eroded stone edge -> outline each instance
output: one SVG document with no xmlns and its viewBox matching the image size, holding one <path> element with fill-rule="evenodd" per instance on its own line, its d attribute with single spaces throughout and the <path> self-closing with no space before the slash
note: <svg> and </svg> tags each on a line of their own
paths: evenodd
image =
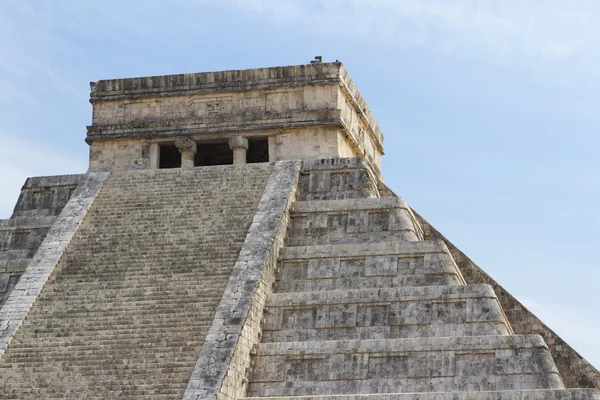
<svg viewBox="0 0 600 400">
<path fill-rule="evenodd" d="M 283 245 L 289 220 L 290 207 L 295 198 L 301 167 L 301 161 L 277 161 L 258 206 L 258 210 L 254 217 L 205 341 L 183 396 L 184 400 L 213 399 L 235 399 L 243 396 L 246 386 L 247 373 L 250 367 L 250 359 L 253 349 L 260 341 L 260 333 L 262 317 L 267 295 L 272 292 L 279 250 Z"/>
<path fill-rule="evenodd" d="M 4 354 L 15 334 L 38 297 L 79 226 L 101 188 L 109 175 L 109 172 L 93 172 L 85 175 L 71 198 L 67 203 L 58 217 L 23 274 L 0 310 L 0 356 Z"/>
</svg>

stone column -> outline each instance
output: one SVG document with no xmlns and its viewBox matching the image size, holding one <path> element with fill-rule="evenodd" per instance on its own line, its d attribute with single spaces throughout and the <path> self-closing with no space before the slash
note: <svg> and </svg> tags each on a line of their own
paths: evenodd
<svg viewBox="0 0 600 400">
<path fill-rule="evenodd" d="M 158 143 L 150 143 L 149 146 L 149 159 L 148 168 L 151 169 L 157 169 L 159 168 L 160 156 L 160 147 Z"/>
<path fill-rule="evenodd" d="M 181 169 L 190 169 L 194 168 L 194 160 L 197 149 L 195 142 L 187 137 L 183 136 L 177 136 L 174 143 L 179 150 L 181 154 Z"/>
<path fill-rule="evenodd" d="M 228 143 L 233 152 L 233 164 L 246 164 L 246 154 L 248 147 L 248 140 L 241 136 L 234 136 L 229 138 Z"/>
</svg>

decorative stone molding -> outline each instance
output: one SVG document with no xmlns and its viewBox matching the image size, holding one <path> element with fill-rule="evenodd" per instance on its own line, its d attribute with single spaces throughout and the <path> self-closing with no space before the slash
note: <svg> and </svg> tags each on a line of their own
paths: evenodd
<svg viewBox="0 0 600 400">
<path fill-rule="evenodd" d="M 186 400 L 236 399 L 242 396 L 245 390 L 246 377 L 250 364 L 251 351 L 260 341 L 261 322 L 267 295 L 272 292 L 279 249 L 283 246 L 289 219 L 289 210 L 294 199 L 301 165 L 301 161 L 278 161 L 275 166 L 264 192 L 227 286 L 183 397 Z"/>
</svg>

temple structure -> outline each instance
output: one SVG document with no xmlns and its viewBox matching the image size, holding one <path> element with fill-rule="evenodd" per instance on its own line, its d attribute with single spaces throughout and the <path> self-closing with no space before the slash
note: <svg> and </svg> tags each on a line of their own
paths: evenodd
<svg viewBox="0 0 600 400">
<path fill-rule="evenodd" d="M 91 83 L 92 122 L 85 138 L 90 147 L 90 165 L 86 174 L 28 178 L 11 218 L 0 222 L 0 397 L 8 399 L 262 399 L 300 398 L 398 400 L 600 400 L 600 373 L 385 185 L 380 169 L 384 138 L 374 118 L 341 62 L 322 63 L 319 57 L 308 65 L 98 81 Z"/>
</svg>

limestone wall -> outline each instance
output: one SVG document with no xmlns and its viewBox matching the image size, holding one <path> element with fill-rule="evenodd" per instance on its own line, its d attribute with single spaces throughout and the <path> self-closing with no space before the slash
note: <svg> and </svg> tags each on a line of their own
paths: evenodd
<svg viewBox="0 0 600 400">
<path fill-rule="evenodd" d="M 269 158 L 275 160 L 300 159 L 317 159 L 335 156 L 337 154 L 344 154 L 339 157 L 352 157 L 356 156 L 355 151 L 339 128 L 334 126 L 321 126 L 319 127 L 309 127 L 303 128 L 287 129 L 276 135 L 269 138 Z"/>
<path fill-rule="evenodd" d="M 90 146 L 89 171 L 118 171 L 140 169 L 147 169 L 149 164 L 149 144 L 142 139 L 136 138 L 127 139 L 113 139 L 93 142 Z"/>
</svg>

